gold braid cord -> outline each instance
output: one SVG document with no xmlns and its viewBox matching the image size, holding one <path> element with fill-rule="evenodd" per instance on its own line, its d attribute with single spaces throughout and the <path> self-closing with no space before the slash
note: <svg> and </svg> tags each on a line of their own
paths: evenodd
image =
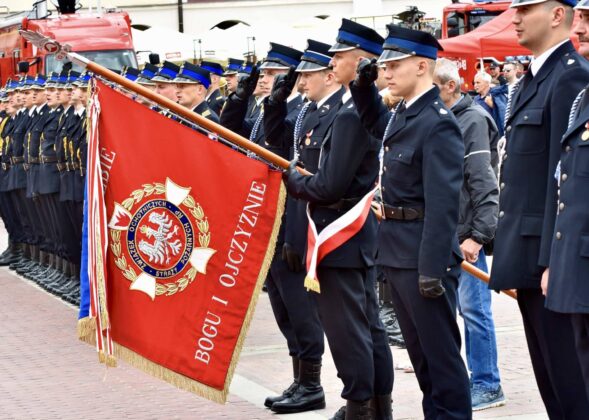
<svg viewBox="0 0 589 420">
<path fill-rule="evenodd" d="M 209 224 L 199 203 L 196 203 L 193 197 L 189 195 L 183 200 L 182 204 L 186 206 L 197 221 L 196 223 L 199 230 L 198 240 L 201 247 L 207 248 L 210 242 Z M 134 269 L 127 261 L 124 255 L 122 255 L 120 241 L 121 231 L 112 229 L 111 228 L 110 233 L 112 241 L 110 246 L 111 250 L 115 256 L 115 265 L 122 271 L 125 278 L 132 282 L 136 280 L 138 276 Z M 184 291 L 186 287 L 194 281 L 198 270 L 192 266 L 183 276 L 174 282 L 162 284 L 156 282 L 156 296 L 171 296 L 179 292 Z M 138 189 L 132 192 L 129 198 L 125 199 L 121 204 L 127 211 L 131 212 L 133 205 L 139 203 L 144 197 L 148 197 L 152 195 L 164 195 L 166 191 L 164 184 L 157 183 L 151 184 L 144 184 L 142 189 Z"/>
</svg>

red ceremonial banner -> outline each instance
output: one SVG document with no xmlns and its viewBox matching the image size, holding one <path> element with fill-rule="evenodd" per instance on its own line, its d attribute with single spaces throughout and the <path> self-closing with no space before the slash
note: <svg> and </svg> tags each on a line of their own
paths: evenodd
<svg viewBox="0 0 589 420">
<path fill-rule="evenodd" d="M 225 402 L 229 386 L 257 299 L 271 261 L 284 205 L 285 193 L 280 172 L 271 170 L 266 164 L 246 156 L 136 102 L 98 81 L 94 98 L 99 103 L 98 146 L 108 229 L 105 282 L 107 317 L 115 355 L 135 366 L 183 388 L 218 402 Z"/>
</svg>

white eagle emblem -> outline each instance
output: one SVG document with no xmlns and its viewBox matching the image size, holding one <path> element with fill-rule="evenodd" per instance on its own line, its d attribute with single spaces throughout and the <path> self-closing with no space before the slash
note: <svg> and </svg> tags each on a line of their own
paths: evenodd
<svg viewBox="0 0 589 420">
<path fill-rule="evenodd" d="M 174 226 L 172 230 L 174 224 L 164 212 L 161 213 L 153 212 L 148 217 L 148 221 L 158 226 L 157 230 L 145 225 L 140 227 L 140 231 L 149 238 L 154 237 L 153 243 L 150 243 L 145 240 L 141 240 L 138 245 L 139 250 L 149 257 L 149 262 L 155 262 L 156 264 L 169 263 L 171 256 L 178 255 L 182 247 L 182 242 L 178 239 L 174 239 L 178 232 L 178 226 Z"/>
</svg>

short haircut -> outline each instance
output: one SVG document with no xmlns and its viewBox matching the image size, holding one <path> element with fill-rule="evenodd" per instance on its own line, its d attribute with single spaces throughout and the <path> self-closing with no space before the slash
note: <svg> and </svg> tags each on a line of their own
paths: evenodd
<svg viewBox="0 0 589 420">
<path fill-rule="evenodd" d="M 475 77 L 475 79 L 478 77 L 482 79 L 484 81 L 490 83 L 492 82 L 492 76 L 489 74 L 485 72 L 478 72 Z"/>
<path fill-rule="evenodd" d="M 450 81 L 454 81 L 456 85 L 455 94 L 460 93 L 461 83 L 461 79 L 459 73 L 457 64 L 453 61 L 446 58 L 438 58 L 435 69 L 435 75 L 443 85 Z"/>
</svg>

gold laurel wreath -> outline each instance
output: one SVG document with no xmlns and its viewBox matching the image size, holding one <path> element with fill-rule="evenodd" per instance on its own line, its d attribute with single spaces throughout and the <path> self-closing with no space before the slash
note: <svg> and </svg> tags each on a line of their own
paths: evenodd
<svg viewBox="0 0 589 420">
<path fill-rule="evenodd" d="M 197 221 L 196 223 L 199 230 L 198 240 L 201 247 L 207 248 L 210 242 L 209 224 L 199 203 L 196 203 L 192 196 L 188 195 L 181 204 L 185 205 Z M 120 240 L 121 230 L 110 229 L 110 234 L 112 241 L 110 245 L 111 250 L 115 256 L 115 264 L 122 272 L 125 278 L 132 282 L 136 280 L 138 276 L 132 266 L 128 264 L 125 257 L 121 252 L 121 247 Z M 195 279 L 197 272 L 196 267 L 191 267 L 184 276 L 172 283 L 161 284 L 156 282 L 156 296 L 164 295 L 171 296 L 178 292 L 182 292 Z M 139 203 L 144 197 L 148 197 L 152 195 L 163 195 L 166 191 L 164 184 L 158 183 L 152 184 L 144 184 L 142 189 L 138 189 L 132 192 L 129 198 L 125 199 L 121 204 L 127 211 L 131 212 L 133 205 Z"/>
</svg>

